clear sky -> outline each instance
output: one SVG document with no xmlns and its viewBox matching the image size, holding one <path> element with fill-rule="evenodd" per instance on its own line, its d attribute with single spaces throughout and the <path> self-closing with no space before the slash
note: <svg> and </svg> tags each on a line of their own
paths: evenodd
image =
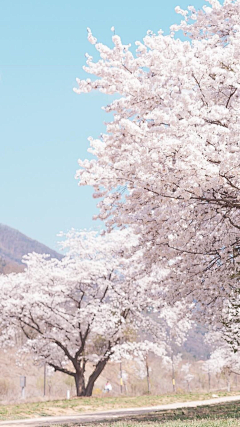
<svg viewBox="0 0 240 427">
<path fill-rule="evenodd" d="M 81 68 L 85 63 L 85 52 L 93 54 L 94 48 L 88 43 L 86 27 L 90 27 L 94 35 L 101 42 L 112 45 L 110 28 L 114 26 L 117 34 L 121 36 L 124 43 L 132 43 L 143 38 L 149 29 L 156 32 L 161 28 L 166 34 L 170 25 L 181 20 L 174 10 L 177 5 L 185 9 L 191 3 L 198 9 L 204 4 L 204 0 L 153 0 L 149 1 L 131 0 L 111 1 L 107 0 L 0 0 L 0 142 L 1 146 L 0 165 L 1 197 L 0 223 L 6 224 L 55 249 L 57 248 L 57 233 L 61 230 L 66 231 L 72 227 L 79 229 L 93 227 L 97 225 L 91 218 L 96 211 L 96 200 L 92 199 L 92 192 L 90 188 L 78 187 L 78 182 L 74 179 L 78 158 L 87 158 L 88 136 L 98 137 L 104 130 L 103 122 L 109 118 L 100 108 L 109 102 L 106 96 L 95 93 L 78 96 L 73 91 L 76 77 L 82 78 L 87 77 Z"/>
</svg>

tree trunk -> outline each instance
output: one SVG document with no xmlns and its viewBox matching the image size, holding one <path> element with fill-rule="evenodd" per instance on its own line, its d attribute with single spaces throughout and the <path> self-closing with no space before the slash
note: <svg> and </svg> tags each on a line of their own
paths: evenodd
<svg viewBox="0 0 240 427">
<path fill-rule="evenodd" d="M 76 392 L 77 396 L 85 396 L 86 391 L 84 375 L 84 371 L 82 370 L 77 370 L 74 376 L 76 388 Z"/>
<path fill-rule="evenodd" d="M 93 389 L 95 382 L 104 369 L 109 359 L 109 357 L 99 362 L 98 362 L 94 370 L 90 376 L 86 387 L 84 396 L 91 396 L 93 391 Z"/>
</svg>

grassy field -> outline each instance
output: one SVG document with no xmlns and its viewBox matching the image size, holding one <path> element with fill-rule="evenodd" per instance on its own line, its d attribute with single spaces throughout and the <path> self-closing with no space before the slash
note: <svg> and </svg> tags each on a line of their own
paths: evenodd
<svg viewBox="0 0 240 427">
<path fill-rule="evenodd" d="M 163 423 L 157 422 L 159 421 L 153 422 L 138 422 L 140 423 L 132 422 L 118 422 L 113 424 L 109 423 L 94 424 L 94 427 L 159 427 L 157 426 L 164 427 L 240 427 L 240 421 L 235 419 L 226 419 L 224 420 L 206 420 L 180 421 L 175 421 Z M 78 425 L 69 425 L 56 425 L 50 427 L 78 427 Z M 85 427 L 82 423 L 80 427 Z"/>
<path fill-rule="evenodd" d="M 188 393 L 184 394 L 174 394 L 155 396 L 150 395 L 146 396 L 128 397 L 129 396 L 113 397 L 109 396 L 102 398 L 93 397 L 89 398 L 76 398 L 69 400 L 46 401 L 23 403 L 15 405 L 0 405 L 0 420 L 8 420 L 50 416 L 73 415 L 90 412 L 108 410 L 120 408 L 152 406 L 176 402 L 180 402 L 198 400 L 202 400 L 212 398 L 212 393 Z M 150 418 L 153 417 L 153 422 L 157 416 L 163 420 L 168 420 L 168 416 L 172 419 L 186 419 L 193 418 L 198 416 L 198 411 L 200 411 L 200 417 L 204 416 L 204 408 L 200 408 L 169 411 L 162 412 L 158 414 L 154 413 Z M 240 417 L 238 413 L 238 405 L 234 403 L 222 405 L 226 408 L 229 417 Z M 209 406 L 207 410 L 206 414 L 215 414 L 214 406 Z M 237 394 L 233 393 L 222 392 L 217 394 L 219 397 Z M 225 409 L 221 409 L 222 419 L 225 415 Z M 219 413 L 221 405 L 217 405 L 217 412 Z M 144 417 L 139 419 L 145 421 Z M 151 420 L 148 416 L 148 421 L 152 421 Z"/>
<path fill-rule="evenodd" d="M 87 427 L 91 425 L 95 427 L 162 427 L 230 427 L 240 427 L 240 402 L 228 402 L 228 403 L 212 405 L 207 405 L 202 407 L 192 408 L 187 408 L 174 410 L 170 410 L 129 417 L 123 420 L 118 420 L 109 422 L 93 423 L 89 424 L 85 423 L 77 424 L 69 424 L 61 425 L 61 427 L 83 427 L 84 425 Z M 60 425 L 55 425 L 55 427 L 60 427 Z"/>
</svg>

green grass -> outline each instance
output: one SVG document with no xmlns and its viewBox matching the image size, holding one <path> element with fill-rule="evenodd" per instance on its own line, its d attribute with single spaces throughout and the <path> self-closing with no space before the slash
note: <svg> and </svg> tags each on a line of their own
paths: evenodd
<svg viewBox="0 0 240 427">
<path fill-rule="evenodd" d="M 120 419 L 109 422 L 105 421 L 101 422 L 66 424 L 60 427 L 82 427 L 85 425 L 88 427 L 91 425 L 95 427 L 156 427 L 160 426 L 165 427 L 225 427 L 240 427 L 240 402 L 228 402 L 223 404 L 209 405 L 193 408 L 187 408 L 154 412 L 147 414 L 126 417 L 120 421 Z"/>
<path fill-rule="evenodd" d="M 130 422 L 118 422 L 113 424 L 109 423 L 94 424 L 94 427 L 159 427 L 157 426 L 164 427 L 240 427 L 240 421 L 233 419 L 226 419 L 224 420 L 204 420 L 182 421 L 176 421 L 163 423 L 157 422 L 143 422 L 137 423 L 129 421 Z M 80 426 L 80 424 L 66 424 L 62 425 L 63 424 L 59 425 L 51 426 L 52 427 L 75 427 Z M 84 427 L 84 424 L 81 423 L 81 427 Z M 89 423 L 88 426 L 89 427 Z"/>
<path fill-rule="evenodd" d="M 114 397 L 109 396 L 102 398 L 98 397 L 84 398 L 76 398 L 69 400 L 48 401 L 23 403 L 15 405 L 0 405 L 0 420 L 10 420 L 28 418 L 43 417 L 47 416 L 74 415 L 89 412 L 109 410 L 120 408 L 135 407 L 152 406 L 176 402 L 181 402 L 193 400 L 202 400 L 212 398 L 211 394 L 206 393 L 202 394 L 196 393 L 175 394 L 156 396 L 152 396 L 126 397 L 128 396 Z M 189 419 L 198 417 L 198 412 L 201 419 L 204 415 L 204 408 L 209 408 L 205 410 L 208 417 L 210 412 L 215 414 L 215 405 L 208 407 L 199 407 L 199 408 L 169 411 L 161 411 L 161 413 L 155 413 L 148 417 L 147 421 L 156 421 L 156 416 L 160 420 L 177 419 Z M 218 405 L 217 413 L 221 407 L 222 418 L 224 418 L 226 409 L 229 418 L 240 417 L 237 403 L 229 403 L 222 406 Z M 223 393 L 218 393 L 219 396 L 234 395 L 234 393 Z M 145 422 L 145 418 L 139 418 Z"/>
</svg>

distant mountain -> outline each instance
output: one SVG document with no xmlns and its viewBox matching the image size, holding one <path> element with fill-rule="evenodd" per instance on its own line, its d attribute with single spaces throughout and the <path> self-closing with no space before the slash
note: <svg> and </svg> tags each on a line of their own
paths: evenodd
<svg viewBox="0 0 240 427">
<path fill-rule="evenodd" d="M 61 259 L 63 256 L 57 252 L 40 243 L 39 242 L 28 237 L 17 230 L 5 225 L 0 224 L 0 273 L 6 274 L 10 272 L 16 272 L 23 271 L 25 265 L 21 262 L 23 255 L 27 254 L 31 252 L 35 252 L 41 254 L 45 253 L 48 254 L 52 257 L 59 259 Z"/>
</svg>

